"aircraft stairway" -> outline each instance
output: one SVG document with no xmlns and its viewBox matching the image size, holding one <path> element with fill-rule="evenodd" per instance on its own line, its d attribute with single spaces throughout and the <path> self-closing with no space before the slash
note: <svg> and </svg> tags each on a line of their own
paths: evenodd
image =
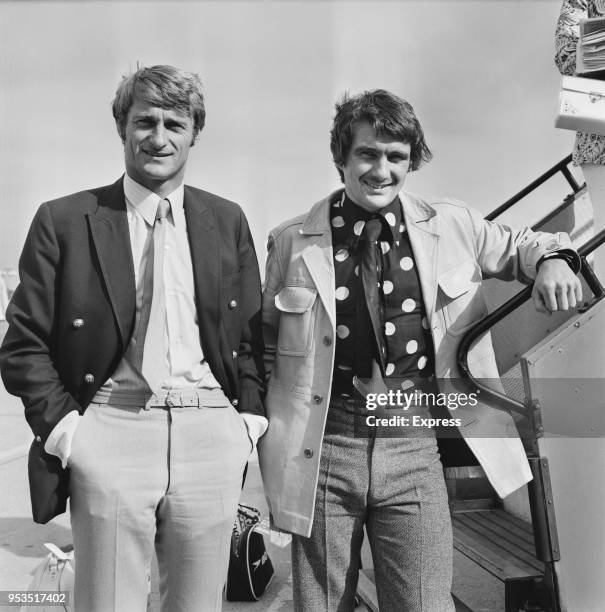
<svg viewBox="0 0 605 612">
<path fill-rule="evenodd" d="M 506 395 L 493 397 L 494 404 L 513 415 L 533 473 L 533 481 L 504 500 L 499 500 L 477 467 L 471 469 L 487 490 L 482 506 L 463 492 L 450 497 L 457 565 L 453 593 L 471 610 L 594 612 L 605 609 L 605 588 L 600 577 L 605 565 L 605 490 L 602 471 L 605 466 L 605 408 L 603 401 L 605 370 L 605 341 L 602 332 L 605 321 L 605 292 L 590 264 L 592 254 L 605 240 L 605 233 L 592 237 L 590 205 L 585 186 L 579 187 L 568 171 L 569 156 L 535 182 L 534 188 L 561 171 L 574 190 L 558 207 L 533 228 L 548 231 L 568 231 L 582 259 L 583 305 L 575 311 L 545 316 L 535 312 L 528 287 L 510 296 L 517 289 L 489 279 L 490 314 L 462 339 L 459 354 L 460 368 L 473 380 L 465 360 L 469 349 L 481 335 L 490 329 Z M 461 568 L 482 577 L 482 584 L 468 590 Z M 460 488 L 465 479 L 455 474 L 449 477 Z M 512 199 L 508 207 L 520 201 L 531 189 Z"/>
</svg>

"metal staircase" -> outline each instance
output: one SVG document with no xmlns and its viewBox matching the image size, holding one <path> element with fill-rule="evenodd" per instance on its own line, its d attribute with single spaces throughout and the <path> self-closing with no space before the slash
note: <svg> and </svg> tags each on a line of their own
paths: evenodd
<svg viewBox="0 0 605 612">
<path fill-rule="evenodd" d="M 560 313 L 550 318 L 533 314 L 530 286 L 499 304 L 461 340 L 458 356 L 460 370 L 494 405 L 514 415 L 535 478 L 526 487 L 492 508 L 465 509 L 460 502 L 452 504 L 455 550 L 474 566 L 475 570 L 496 579 L 500 592 L 498 608 L 482 608 L 478 592 L 470 594 L 454 582 L 454 595 L 472 610 L 591 612 L 605 609 L 605 591 L 599 577 L 604 562 L 602 516 L 605 509 L 605 487 L 602 470 L 605 465 L 604 424 L 605 411 L 596 396 L 605 389 L 596 382 L 605 377 L 604 342 L 599 322 L 601 310 L 605 315 L 605 292 L 588 261 L 592 252 L 605 241 L 605 231 L 577 246 L 586 234 L 574 211 L 586 198 L 586 190 L 575 182 L 568 169 L 569 156 L 488 217 L 492 219 L 558 172 L 562 172 L 574 191 L 560 205 L 533 229 L 570 231 L 581 257 L 584 294 L 593 296 L 576 312 Z M 503 377 L 506 395 L 495 393 L 473 378 L 467 363 L 468 350 L 477 339 L 490 329 Z M 568 497 L 574 498 L 578 508 L 575 514 L 562 507 Z M 582 560 L 573 539 L 583 540 L 587 558 Z M 585 537 L 592 524 L 598 532 L 596 540 Z M 583 474 L 589 478 L 573 478 L 569 467 Z M 581 377 L 594 379 L 594 384 L 582 385 Z M 565 533 L 566 545 L 561 545 L 559 532 Z M 494 283 L 492 297 L 502 293 Z M 564 396 L 571 386 L 574 390 L 571 398 Z M 566 464 L 566 480 L 560 478 Z M 581 367 L 572 372 L 571 363 Z"/>
</svg>

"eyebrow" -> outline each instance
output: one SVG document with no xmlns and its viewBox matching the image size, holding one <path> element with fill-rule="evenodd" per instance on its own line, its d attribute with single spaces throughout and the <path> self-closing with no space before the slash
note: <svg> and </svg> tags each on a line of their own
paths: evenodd
<svg viewBox="0 0 605 612">
<path fill-rule="evenodd" d="M 355 147 L 354 151 L 357 153 L 358 152 L 374 152 L 378 151 L 378 148 L 370 146 L 371 145 L 360 145 L 356 147 Z"/>
<path fill-rule="evenodd" d="M 352 150 L 356 153 L 375 153 L 379 151 L 379 148 L 364 144 L 356 147 Z M 398 149 L 400 148 L 385 151 L 386 155 L 399 155 L 403 157 L 409 157 L 410 151 Z"/>
<path fill-rule="evenodd" d="M 148 120 L 150 119 L 154 119 L 155 117 L 153 114 L 145 112 L 139 112 L 141 113 L 137 113 L 131 118 L 134 120 L 139 120 L 144 119 Z"/>
<path fill-rule="evenodd" d="M 186 125 L 187 121 L 188 121 L 188 117 L 165 117 L 164 122 L 167 123 L 172 123 L 180 125 Z"/>
</svg>

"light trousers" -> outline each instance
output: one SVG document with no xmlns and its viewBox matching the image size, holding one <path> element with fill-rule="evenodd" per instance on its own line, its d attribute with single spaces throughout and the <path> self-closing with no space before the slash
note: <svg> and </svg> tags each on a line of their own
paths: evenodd
<svg viewBox="0 0 605 612">
<path fill-rule="evenodd" d="M 159 568 L 161 607 L 164 612 L 220 611 L 229 555 L 230 538 L 241 487 L 243 470 L 251 448 L 244 420 L 227 401 L 224 407 L 190 407 L 141 409 L 92 403 L 87 409 L 75 433 L 69 463 L 71 474 L 71 518 L 76 561 L 75 612 L 136 612 L 146 610 L 150 566 L 155 545 Z"/>
<path fill-rule="evenodd" d="M 452 535 L 446 488 L 435 438 L 430 430 L 425 436 L 383 438 L 360 434 L 360 430 L 352 425 L 354 417 L 331 405 L 323 443 L 312 533 L 310 538 L 292 536 L 292 568 L 295 611 L 304 612 L 353 612 L 365 524 L 372 553 L 380 612 L 454 612 L 454 606 L 450 595 L 452 576 Z"/>
</svg>

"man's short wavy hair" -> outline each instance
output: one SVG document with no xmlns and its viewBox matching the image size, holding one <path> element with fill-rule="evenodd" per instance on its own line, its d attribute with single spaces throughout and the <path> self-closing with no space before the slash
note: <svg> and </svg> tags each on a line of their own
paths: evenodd
<svg viewBox="0 0 605 612">
<path fill-rule="evenodd" d="M 140 67 L 133 73 L 124 76 L 118 86 L 112 105 L 112 111 L 120 137 L 124 143 L 128 112 L 136 98 L 161 108 L 178 110 L 192 118 L 194 126 L 194 139 L 204 126 L 206 117 L 201 78 L 197 74 L 186 72 L 170 65 L 157 65 L 149 67 Z"/>
<path fill-rule="evenodd" d="M 417 170 L 423 162 L 431 161 L 432 154 L 425 141 L 422 128 L 411 105 L 405 100 L 383 89 L 374 89 L 350 97 L 347 92 L 335 106 L 336 110 L 331 131 L 330 145 L 333 159 L 343 183 L 344 175 L 339 166 L 346 165 L 354 138 L 356 124 L 363 122 L 369 123 L 379 135 L 386 136 L 410 145 L 411 149 L 410 160 L 410 171 Z"/>
</svg>

